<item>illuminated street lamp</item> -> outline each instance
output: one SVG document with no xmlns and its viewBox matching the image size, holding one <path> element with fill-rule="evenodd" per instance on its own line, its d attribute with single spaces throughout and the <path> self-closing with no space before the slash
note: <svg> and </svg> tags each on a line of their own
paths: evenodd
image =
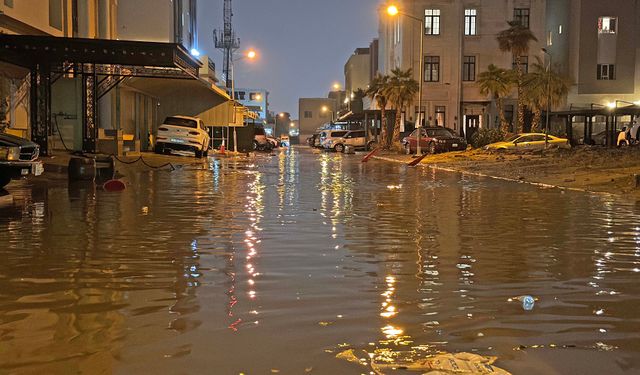
<svg viewBox="0 0 640 375">
<path fill-rule="evenodd" d="M 400 15 L 406 16 L 406 17 L 419 22 L 421 26 L 419 34 L 420 36 L 420 58 L 419 60 L 420 70 L 419 95 L 418 116 L 419 121 L 416 121 L 416 139 L 417 143 L 416 150 L 416 156 L 418 156 L 422 153 L 420 144 L 421 136 L 421 131 L 420 131 L 422 119 L 422 106 L 423 94 L 424 72 L 424 41 L 423 30 L 425 30 L 425 23 L 424 19 L 416 17 L 401 11 L 394 5 L 389 5 L 386 10 L 387 14 L 393 17 Z"/>
<path fill-rule="evenodd" d="M 334 121 L 334 111 L 329 109 L 327 106 L 323 106 L 322 108 L 322 112 L 331 112 L 331 123 L 335 122 Z"/>
<path fill-rule="evenodd" d="M 237 120 L 236 117 L 236 94 L 235 90 L 234 67 L 234 62 L 239 61 L 245 59 L 253 60 L 257 57 L 257 53 L 253 50 L 249 50 L 246 54 L 236 59 L 231 58 L 231 75 L 232 85 L 231 89 L 232 93 L 233 111 L 234 135 L 234 152 L 237 152 L 237 132 L 235 124 Z M 225 145 L 224 131 L 223 134 L 223 139 L 222 144 Z"/>
<path fill-rule="evenodd" d="M 334 91 L 335 90 L 337 91 L 340 90 L 341 86 L 340 84 L 336 82 L 336 83 L 333 84 Z"/>
</svg>

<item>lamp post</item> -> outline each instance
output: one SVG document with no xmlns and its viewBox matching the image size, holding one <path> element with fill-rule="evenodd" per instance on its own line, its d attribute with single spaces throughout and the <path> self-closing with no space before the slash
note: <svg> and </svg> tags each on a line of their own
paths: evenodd
<svg viewBox="0 0 640 375">
<path fill-rule="evenodd" d="M 251 50 L 247 52 L 247 54 L 237 59 L 231 59 L 231 75 L 232 85 L 231 89 L 232 93 L 233 111 L 233 117 L 234 147 L 233 151 L 237 153 L 237 139 L 236 120 L 237 122 L 236 115 L 236 95 L 235 90 L 234 67 L 234 62 L 242 60 L 246 58 L 253 60 L 257 55 L 255 51 Z M 225 142 L 224 134 L 223 130 L 223 146 Z"/>
<path fill-rule="evenodd" d="M 548 57 L 549 61 L 547 69 L 547 108 L 546 112 L 545 135 L 545 149 L 548 148 L 548 137 L 550 121 L 551 99 L 551 74 L 552 56 L 546 48 L 541 48 L 542 52 Z"/>
<path fill-rule="evenodd" d="M 407 13 L 400 11 L 396 5 L 390 5 L 387 9 L 387 13 L 391 16 L 396 16 L 399 14 L 416 21 L 420 22 L 420 55 L 419 59 L 420 69 L 419 79 L 420 79 L 419 85 L 418 116 L 419 121 L 416 121 L 416 155 L 419 156 L 422 152 L 420 142 L 422 137 L 421 137 L 422 113 L 423 90 L 424 76 L 424 37 L 423 33 L 425 29 L 425 23 L 424 19 L 416 17 Z"/>
</svg>

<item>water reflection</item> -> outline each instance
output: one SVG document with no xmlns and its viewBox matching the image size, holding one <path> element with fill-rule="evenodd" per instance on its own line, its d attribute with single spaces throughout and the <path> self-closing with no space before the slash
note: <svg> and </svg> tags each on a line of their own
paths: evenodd
<svg viewBox="0 0 640 375">
<path fill-rule="evenodd" d="M 329 352 L 342 343 L 361 349 L 468 351 L 500 357 L 501 366 L 516 374 L 542 369 L 547 373 L 622 373 L 637 370 L 640 347 L 636 280 L 640 266 L 638 207 L 615 200 L 444 173 L 374 161 L 364 164 L 351 156 L 283 149 L 272 156 L 259 156 L 253 159 L 212 159 L 207 170 L 186 169 L 128 176 L 132 187 L 122 193 L 107 193 L 90 184 L 20 183 L 13 185 L 11 204 L 0 208 L 0 367 L 0 372 L 61 373 L 75 372 L 172 373 L 268 373 L 273 369 L 285 373 L 303 373 L 307 367 L 318 373 L 361 373 L 362 368 L 338 361 Z M 528 294 L 538 298 L 531 312 L 508 299 Z"/>
</svg>

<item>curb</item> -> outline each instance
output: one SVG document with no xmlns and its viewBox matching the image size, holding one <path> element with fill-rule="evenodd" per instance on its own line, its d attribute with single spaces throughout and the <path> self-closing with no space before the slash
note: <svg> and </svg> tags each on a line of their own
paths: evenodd
<svg viewBox="0 0 640 375">
<path fill-rule="evenodd" d="M 478 177 L 489 178 L 504 181 L 522 184 L 526 184 L 542 188 L 551 189 L 557 189 L 565 191 L 570 191 L 579 192 L 602 196 L 617 197 L 621 196 L 615 193 L 591 191 L 586 189 L 569 187 L 538 182 L 521 180 L 505 177 L 491 175 L 479 172 L 472 172 L 453 168 L 441 167 L 433 165 L 419 165 L 433 170 L 454 173 L 458 173 L 464 175 Z M 396 159 L 380 156 L 373 156 L 372 158 L 406 165 L 406 162 Z"/>
</svg>

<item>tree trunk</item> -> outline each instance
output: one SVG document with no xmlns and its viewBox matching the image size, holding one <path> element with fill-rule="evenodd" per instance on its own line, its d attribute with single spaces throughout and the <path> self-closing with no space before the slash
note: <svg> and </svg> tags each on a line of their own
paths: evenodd
<svg viewBox="0 0 640 375">
<path fill-rule="evenodd" d="M 500 120 L 501 126 L 501 131 L 504 135 L 508 134 L 509 130 L 509 124 L 506 119 L 503 106 L 503 102 L 501 97 L 497 97 L 496 100 L 496 104 Z"/>
<path fill-rule="evenodd" d="M 538 132 L 540 128 L 542 113 L 541 109 L 537 106 L 536 105 L 533 109 L 534 117 L 532 123 L 532 127 L 531 132 Z"/>
<path fill-rule="evenodd" d="M 392 137 L 389 143 L 390 143 L 391 149 L 396 150 L 398 151 L 402 149 L 402 147 L 400 143 L 400 127 L 401 121 L 402 109 L 396 109 L 396 113 Z"/>
<path fill-rule="evenodd" d="M 388 149 L 388 142 L 387 144 L 388 132 L 387 121 L 386 110 L 385 106 L 380 106 L 381 114 L 381 124 L 380 143 L 380 147 L 384 150 Z"/>
<path fill-rule="evenodd" d="M 525 118 L 525 107 L 523 89 L 523 76 L 524 76 L 521 65 L 521 57 L 518 53 L 515 58 L 516 65 L 517 81 L 517 90 L 518 94 L 517 105 L 517 118 L 515 130 L 516 133 L 521 133 L 523 130 Z"/>
</svg>

